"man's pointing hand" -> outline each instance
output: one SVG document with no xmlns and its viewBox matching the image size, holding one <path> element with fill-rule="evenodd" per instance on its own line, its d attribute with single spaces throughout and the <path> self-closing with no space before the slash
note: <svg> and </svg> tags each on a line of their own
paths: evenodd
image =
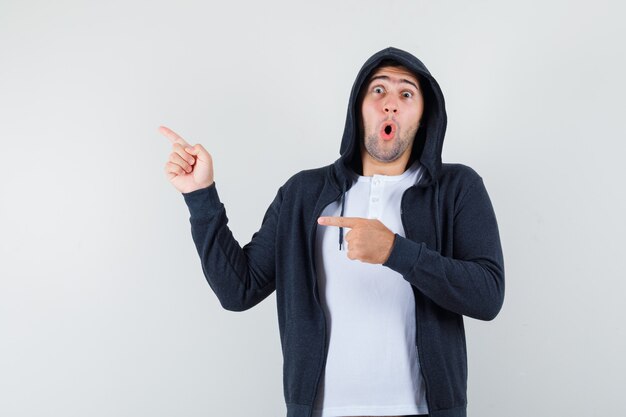
<svg viewBox="0 0 626 417">
<path fill-rule="evenodd" d="M 213 164 L 212 157 L 201 144 L 191 145 L 175 132 L 164 126 L 160 126 L 158 130 L 162 134 L 167 137 L 172 145 L 172 150 L 168 161 L 165 166 L 165 172 L 167 177 L 174 187 L 182 193 L 188 193 L 212 185 L 214 181 Z"/>
<path fill-rule="evenodd" d="M 334 226 L 350 228 L 351 230 L 345 235 L 344 239 L 348 244 L 348 258 L 374 264 L 381 264 L 385 263 L 391 252 L 396 235 L 377 219 L 370 219 L 354 217 L 319 217 L 318 224 L 326 226 Z"/>
</svg>

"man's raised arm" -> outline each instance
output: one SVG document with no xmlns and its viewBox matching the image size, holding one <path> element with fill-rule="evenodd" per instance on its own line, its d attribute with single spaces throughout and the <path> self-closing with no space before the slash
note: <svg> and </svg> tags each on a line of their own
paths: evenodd
<svg viewBox="0 0 626 417">
<path fill-rule="evenodd" d="M 192 236 L 201 261 L 203 272 L 210 286 L 225 309 L 233 311 L 242 311 L 252 307 L 264 299 L 275 290 L 275 245 L 276 225 L 282 197 L 282 189 L 280 189 L 264 216 L 260 230 L 253 235 L 251 241 L 242 248 L 233 236 L 227 225 L 228 221 L 223 203 L 219 199 L 214 179 L 212 157 L 201 144 L 191 146 L 180 136 L 162 125 L 158 130 L 172 142 L 172 152 L 165 168 L 166 176 L 175 188 L 181 192 L 189 209 Z"/>
</svg>

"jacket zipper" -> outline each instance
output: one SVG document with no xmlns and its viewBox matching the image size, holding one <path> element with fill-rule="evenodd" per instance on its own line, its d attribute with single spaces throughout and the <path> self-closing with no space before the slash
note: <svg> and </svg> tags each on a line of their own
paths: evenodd
<svg viewBox="0 0 626 417">
<path fill-rule="evenodd" d="M 430 391 L 428 387 L 429 383 L 426 375 L 425 364 L 422 354 L 422 350 L 420 347 L 420 336 L 419 325 L 416 317 L 416 331 L 417 341 L 416 345 L 421 374 L 423 378 L 426 391 L 426 396 L 427 404 L 430 413 L 430 406 L 431 402 L 430 397 Z M 409 238 L 408 234 L 408 230 L 405 223 L 404 218 L 404 198 L 409 189 L 417 186 L 414 185 L 405 190 L 401 198 L 401 203 L 400 212 L 401 222 L 404 229 L 406 238 Z M 418 311 L 417 304 L 415 307 L 416 311 L 416 315 L 419 316 Z"/>
<path fill-rule="evenodd" d="M 322 352 L 323 352 L 321 364 L 318 370 L 313 399 L 312 399 L 309 417 L 312 415 L 313 409 L 318 391 L 319 381 L 327 360 L 327 325 L 326 316 L 321 304 L 319 293 L 316 268 L 316 261 L 314 255 L 314 247 L 316 242 L 317 224 L 317 220 L 326 207 L 333 203 L 337 198 L 324 205 L 321 208 L 316 214 L 314 221 L 312 237 L 309 248 L 309 255 L 312 260 L 314 285 L 316 298 L 322 314 L 324 326 L 323 327 L 323 345 Z"/>
</svg>

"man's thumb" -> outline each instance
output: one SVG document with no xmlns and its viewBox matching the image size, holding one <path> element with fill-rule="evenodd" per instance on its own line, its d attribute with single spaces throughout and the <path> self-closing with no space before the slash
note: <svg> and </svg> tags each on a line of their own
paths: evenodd
<svg viewBox="0 0 626 417">
<path fill-rule="evenodd" d="M 211 156 L 204 148 L 201 144 L 197 144 L 193 146 L 186 146 L 185 149 L 188 153 L 195 156 L 200 160 L 204 161 L 205 162 L 209 162 L 211 158 Z"/>
</svg>

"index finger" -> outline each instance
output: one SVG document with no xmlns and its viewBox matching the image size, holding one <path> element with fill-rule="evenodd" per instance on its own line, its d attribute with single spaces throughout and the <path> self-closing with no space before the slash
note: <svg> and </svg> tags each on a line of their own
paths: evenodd
<svg viewBox="0 0 626 417">
<path fill-rule="evenodd" d="M 322 225 L 329 226 L 335 226 L 352 228 L 360 223 L 365 219 L 357 217 L 347 217 L 327 216 L 323 216 L 318 218 L 318 223 Z"/>
<path fill-rule="evenodd" d="M 160 126 L 158 130 L 169 139 L 172 144 L 178 143 L 184 146 L 189 146 L 189 144 L 180 136 L 172 130 L 164 126 Z"/>
</svg>

